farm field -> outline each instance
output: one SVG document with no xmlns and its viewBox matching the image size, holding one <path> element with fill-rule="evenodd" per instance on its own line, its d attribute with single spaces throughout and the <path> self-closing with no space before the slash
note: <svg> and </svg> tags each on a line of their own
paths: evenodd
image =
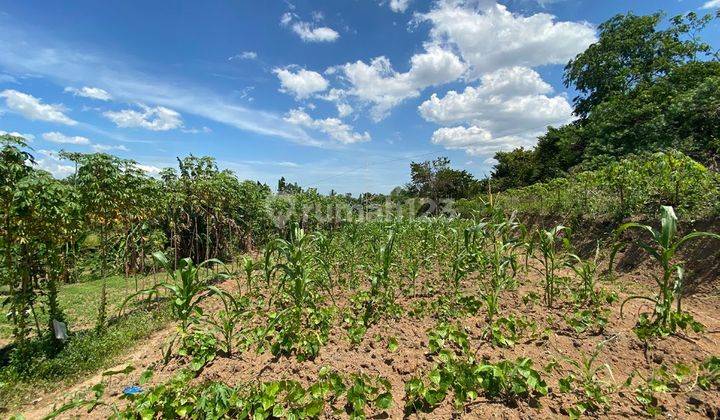
<svg viewBox="0 0 720 420">
<path fill-rule="evenodd" d="M 683 315 L 662 328 L 646 300 L 626 300 L 632 296 L 654 296 L 658 289 L 652 275 L 662 275 L 662 268 L 646 257 L 631 262 L 630 249 L 616 257 L 623 269 L 612 275 L 607 271 L 610 248 L 603 247 L 585 257 L 574 256 L 571 241 L 548 254 L 544 237 L 554 231 L 529 231 L 519 222 L 499 216 L 483 223 L 426 221 L 349 225 L 335 232 L 306 234 L 297 229 L 288 241 L 280 240 L 252 260 L 246 259 L 246 271 L 231 274 L 206 290 L 198 289 L 198 296 L 208 296 L 189 317 L 135 345 L 110 371 L 134 370 L 107 376 L 95 376 L 71 388 L 56 392 L 25 408 L 27 418 L 43 417 L 66 402 L 81 404 L 62 415 L 86 415 L 90 406 L 94 417 L 111 416 L 116 409 L 124 415 L 189 415 L 212 412 L 233 417 L 247 410 L 287 415 L 435 418 L 485 418 L 493 415 L 513 418 L 591 415 L 626 416 L 661 414 L 685 418 L 714 417 L 718 412 L 718 341 L 720 297 L 702 291 L 683 299 Z M 140 384 L 147 391 L 135 397 L 122 396 L 124 387 Z M 105 384 L 99 401 L 84 392 L 97 383 Z M 558 241 L 574 238 L 570 231 L 560 230 L 553 236 Z M 637 324 L 643 313 L 650 317 L 648 324 Z M 554 290 L 545 293 L 549 274 Z M 170 354 L 164 353 L 174 337 L 175 344 Z"/>
<path fill-rule="evenodd" d="M 720 419 L 720 0 L 659 2 L 570 0 L 431 0 L 211 2 L 62 2 L 0 0 L 0 419 L 355 419 Z"/>
</svg>

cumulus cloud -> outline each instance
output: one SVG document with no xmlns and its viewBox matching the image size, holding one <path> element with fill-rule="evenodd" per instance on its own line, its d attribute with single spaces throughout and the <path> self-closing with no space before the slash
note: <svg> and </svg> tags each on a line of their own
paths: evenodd
<svg viewBox="0 0 720 420">
<path fill-rule="evenodd" d="M 305 42 L 332 42 L 337 40 L 340 36 L 338 32 L 331 28 L 326 26 L 317 26 L 313 23 L 297 20 L 297 15 L 291 12 L 287 12 L 281 16 L 281 25 L 288 27 Z M 317 11 L 314 15 L 314 19 L 317 21 L 322 19 L 322 14 Z"/>
<path fill-rule="evenodd" d="M 340 118 L 344 118 L 352 114 L 353 110 L 352 106 L 346 103 L 341 102 L 337 104 L 338 115 Z"/>
<path fill-rule="evenodd" d="M 478 87 L 468 86 L 463 92 L 450 91 L 443 97 L 434 94 L 419 106 L 419 112 L 424 119 L 445 126 L 469 125 L 469 127 L 455 127 L 438 129 L 433 137 L 432 142 L 452 148 L 461 148 L 476 154 L 487 145 L 497 146 L 503 144 L 507 146 L 532 145 L 536 136 L 542 133 L 547 126 L 565 124 L 572 121 L 572 108 L 565 96 L 549 96 L 552 92 L 552 87 L 542 80 L 539 74 L 531 69 L 523 67 L 512 67 L 481 76 Z"/>
<path fill-rule="evenodd" d="M 464 127 L 459 125 L 458 127 L 447 127 L 441 128 L 435 131 L 432 136 L 432 143 L 443 146 L 448 149 L 455 150 L 457 149 L 466 151 L 469 155 L 491 155 L 498 151 L 505 150 L 509 150 L 520 147 L 530 147 L 535 143 L 533 138 L 518 136 L 511 136 L 495 137 L 487 130 L 483 128 L 475 126 Z"/>
<path fill-rule="evenodd" d="M 138 164 L 133 165 L 138 169 L 150 175 L 158 175 L 162 170 L 162 169 L 156 166 L 150 165 Z"/>
<path fill-rule="evenodd" d="M 353 128 L 336 118 L 314 119 L 301 108 L 297 108 L 289 111 L 285 118 L 287 122 L 304 127 L 314 129 L 324 133 L 330 137 L 344 144 L 350 144 L 372 140 L 368 132 L 360 133 L 354 132 Z"/>
<path fill-rule="evenodd" d="M 182 127 L 183 122 L 179 113 L 171 109 L 162 106 L 150 107 L 139 103 L 140 111 L 131 109 L 127 109 L 119 111 L 108 111 L 102 114 L 115 123 L 118 127 L 129 128 L 134 128 L 139 127 L 154 131 L 165 131 Z"/>
<path fill-rule="evenodd" d="M 587 22 L 558 22 L 553 15 L 542 13 L 526 16 L 511 13 L 506 6 L 494 2 L 473 0 L 444 0 L 438 2 L 432 10 L 415 18 L 417 22 L 430 22 L 431 26 L 430 34 L 432 42 L 448 45 L 458 49 L 463 59 L 471 66 L 472 75 L 478 75 L 505 67 L 522 66 L 531 67 L 550 64 L 564 64 L 597 40 L 594 27 Z"/>
<path fill-rule="evenodd" d="M 294 95 L 297 100 L 305 99 L 316 93 L 324 91 L 328 88 L 329 83 L 322 75 L 316 72 L 300 69 L 295 72 L 288 68 L 275 68 L 273 71 L 277 76 L 280 81 L 281 85 L 280 91 L 286 93 Z"/>
<path fill-rule="evenodd" d="M 31 95 L 11 89 L 0 92 L 0 97 L 4 97 L 7 108 L 29 119 L 58 123 L 68 125 L 75 125 L 78 124 L 64 113 L 68 110 L 63 105 L 57 104 L 45 104 L 39 99 Z"/>
<path fill-rule="evenodd" d="M 362 61 L 346 64 L 339 67 L 342 73 L 342 78 L 351 85 L 342 95 L 336 92 L 336 96 L 353 95 L 361 101 L 372 105 L 371 114 L 376 121 L 383 119 L 391 109 L 406 99 L 419 96 L 421 91 L 428 87 L 444 84 L 456 80 L 465 72 L 466 66 L 455 54 L 438 46 L 431 46 L 423 53 L 414 55 L 411 59 L 409 72 L 399 73 L 394 70 L 389 59 L 383 56 L 375 58 L 368 64 Z"/>
<path fill-rule="evenodd" d="M 409 6 L 410 0 L 390 0 L 389 3 L 390 9 L 395 12 L 400 13 L 405 12 Z"/>
<path fill-rule="evenodd" d="M 328 27 L 313 27 L 309 22 L 297 22 L 292 25 L 292 29 L 304 42 L 333 42 L 339 38 L 338 32 Z"/>
<path fill-rule="evenodd" d="M 58 132 L 48 132 L 42 134 L 42 138 L 47 141 L 55 143 L 63 144 L 84 145 L 89 145 L 90 141 L 88 138 L 80 136 L 68 136 L 62 133 Z"/>
<path fill-rule="evenodd" d="M 81 88 L 67 87 L 63 90 L 66 92 L 71 93 L 76 96 L 78 96 L 105 101 L 111 100 L 112 96 L 106 91 L 100 88 L 92 87 L 88 87 L 86 86 Z"/>
</svg>

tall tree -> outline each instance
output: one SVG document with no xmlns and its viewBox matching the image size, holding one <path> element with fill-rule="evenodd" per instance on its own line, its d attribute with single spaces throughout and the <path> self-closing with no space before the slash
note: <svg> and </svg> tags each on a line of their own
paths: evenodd
<svg viewBox="0 0 720 420">
<path fill-rule="evenodd" d="M 691 12 L 684 16 L 677 16 L 671 19 L 668 29 L 658 29 L 664 17 L 662 13 L 640 16 L 631 13 L 616 15 L 599 26 L 599 40 L 568 63 L 565 69 L 564 83 L 568 87 L 572 87 L 580 93 L 574 100 L 576 116 L 586 117 L 591 113 L 594 107 L 616 95 L 625 95 L 637 86 L 667 75 L 679 66 L 699 59 L 710 54 L 711 48 L 708 44 L 700 40 L 697 35 L 708 23 L 712 17 L 707 15 L 701 17 Z"/>
</svg>

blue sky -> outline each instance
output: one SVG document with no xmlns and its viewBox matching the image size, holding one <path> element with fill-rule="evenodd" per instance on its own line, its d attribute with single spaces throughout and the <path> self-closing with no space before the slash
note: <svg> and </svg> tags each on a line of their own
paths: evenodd
<svg viewBox="0 0 720 420">
<path fill-rule="evenodd" d="M 62 177 L 71 167 L 55 157 L 60 149 L 83 152 L 104 151 L 135 160 L 152 175 L 161 167 L 175 166 L 175 157 L 189 154 L 214 156 L 221 167 L 234 170 L 240 178 L 257 179 L 274 187 L 279 176 L 328 192 L 385 192 L 408 181 L 410 162 L 448 155 L 456 166 L 481 176 L 491 171 L 493 152 L 520 146 L 530 147 L 546 126 L 569 122 L 571 93 L 561 85 L 563 64 L 595 40 L 597 24 L 619 12 L 651 13 L 662 7 L 669 15 L 720 8 L 720 1 L 520 0 L 435 0 L 229 1 L 173 2 L 75 0 L 71 2 L 0 0 L 0 130 L 26 135 L 41 166 Z M 717 47 L 719 25 L 715 22 L 703 37 Z"/>
</svg>

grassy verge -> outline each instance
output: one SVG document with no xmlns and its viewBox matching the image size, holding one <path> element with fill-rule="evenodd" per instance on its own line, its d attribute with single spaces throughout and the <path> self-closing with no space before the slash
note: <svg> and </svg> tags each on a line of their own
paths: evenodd
<svg viewBox="0 0 720 420">
<path fill-rule="evenodd" d="M 99 280 L 63 286 L 60 291 L 60 302 L 66 314 L 71 333 L 68 342 L 61 350 L 53 349 L 49 341 L 43 338 L 32 340 L 25 349 L 15 349 L 12 343 L 0 348 L 0 413 L 5 413 L 33 400 L 44 393 L 72 385 L 86 377 L 116 364 L 119 357 L 129 352 L 132 347 L 169 323 L 172 315 L 165 304 L 155 304 L 149 308 L 144 304 L 133 305 L 129 314 L 114 319 L 121 304 L 135 289 L 135 279 L 140 289 L 152 285 L 156 280 L 151 276 L 126 279 L 120 276 L 108 277 L 108 314 L 111 318 L 110 325 L 102 332 L 96 332 L 93 328 L 97 314 L 97 303 L 103 281 Z M 0 323 L 0 338 L 7 342 L 11 331 L 10 326 L 4 318 Z M 43 314 L 38 314 L 42 326 L 47 321 Z"/>
<path fill-rule="evenodd" d="M 59 290 L 59 302 L 66 316 L 70 330 L 79 330 L 93 327 L 97 318 L 99 302 L 102 284 L 102 279 L 84 282 L 64 285 Z M 118 275 L 107 277 L 108 309 L 108 316 L 113 317 L 126 297 L 135 291 L 136 282 L 139 289 L 148 287 L 165 279 L 165 274 L 160 273 L 155 276 L 136 276 L 127 278 Z M 0 343 L 10 341 L 12 333 L 12 327 L 7 318 L 3 316 L 0 320 Z M 38 310 L 38 321 L 43 329 L 47 324 L 47 316 L 43 310 Z"/>
<path fill-rule="evenodd" d="M 48 355 L 47 342 L 43 340 L 35 340 L 26 351 L 16 353 L 11 357 L 7 353 L 0 372 L 0 413 L 8 411 L 21 404 L 31 401 L 43 393 L 55 390 L 75 383 L 87 376 L 96 373 L 114 365 L 119 357 L 125 354 L 136 344 L 169 323 L 171 317 L 168 308 L 161 308 L 154 311 L 138 311 L 117 320 L 108 327 L 105 332 L 99 333 L 91 329 L 73 334 L 65 347 L 56 354 Z"/>
</svg>

